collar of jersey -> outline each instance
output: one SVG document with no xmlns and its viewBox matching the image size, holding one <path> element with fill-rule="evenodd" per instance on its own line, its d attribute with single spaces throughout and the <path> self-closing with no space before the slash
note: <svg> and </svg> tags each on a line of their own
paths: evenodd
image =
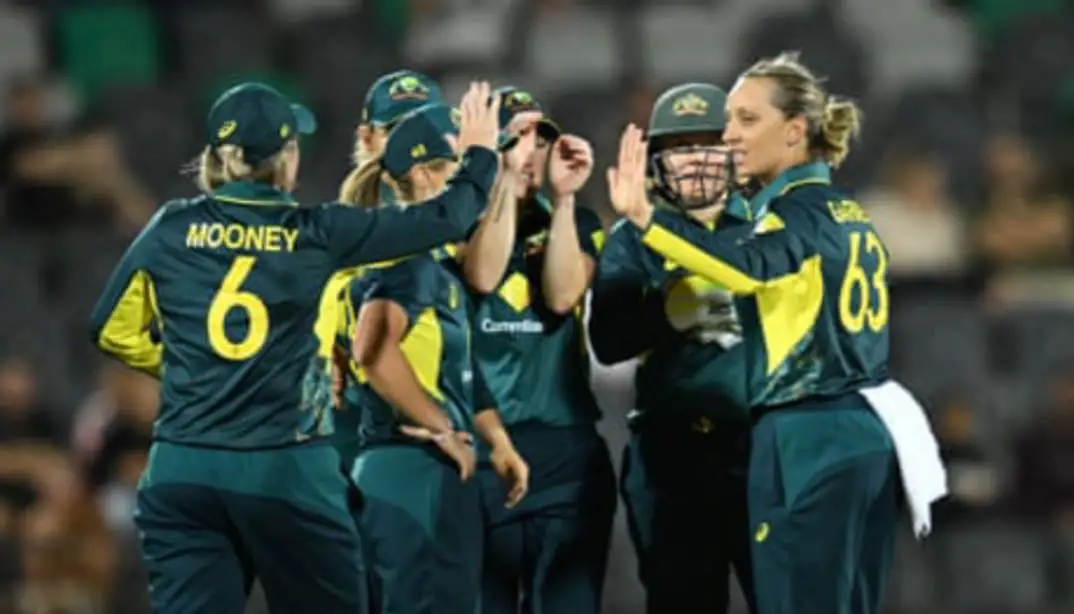
<svg viewBox="0 0 1074 614">
<path fill-rule="evenodd" d="M 766 212 L 771 201 L 802 185 L 815 184 L 831 184 L 831 174 L 830 167 L 822 162 L 812 162 L 792 167 L 784 171 L 771 182 L 762 189 L 750 200 L 749 209 L 754 215 L 754 219 L 761 219 Z"/>
<path fill-rule="evenodd" d="M 249 205 L 288 205 L 297 206 L 297 202 L 293 196 L 273 186 L 258 182 L 248 181 L 237 181 L 222 185 L 211 193 L 214 199 L 221 202 Z"/>
</svg>

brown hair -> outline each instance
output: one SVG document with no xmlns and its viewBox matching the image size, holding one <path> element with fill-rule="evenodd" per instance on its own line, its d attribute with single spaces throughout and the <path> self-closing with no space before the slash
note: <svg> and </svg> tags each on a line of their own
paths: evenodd
<svg viewBox="0 0 1074 614">
<path fill-rule="evenodd" d="M 388 184 L 394 193 L 398 202 L 402 204 L 410 203 L 416 200 L 415 187 L 408 176 L 393 179 L 383 167 L 383 156 L 377 156 L 366 160 L 350 172 L 341 185 L 339 195 L 339 202 L 368 207 L 380 206 L 380 182 Z M 441 171 L 452 161 L 444 159 L 434 159 L 422 165 L 433 171 Z"/>
<path fill-rule="evenodd" d="M 225 184 L 242 180 L 271 184 L 282 173 L 285 162 L 283 154 L 288 148 L 296 146 L 296 141 L 290 141 L 277 153 L 253 167 L 245 161 L 243 149 L 235 145 L 224 144 L 218 147 L 206 146 L 197 160 L 197 182 L 200 188 L 206 191 L 212 191 Z"/>
<path fill-rule="evenodd" d="M 774 81 L 777 90 L 771 103 L 789 118 L 801 116 L 806 119 L 809 138 L 809 150 L 812 157 L 822 159 L 834 168 L 840 166 L 849 153 L 851 139 L 858 136 L 863 115 L 858 106 L 851 100 L 830 95 L 824 89 L 820 80 L 805 66 L 801 63 L 797 52 L 784 52 L 774 57 L 760 60 L 742 74 L 740 78 L 765 78 Z"/>
</svg>

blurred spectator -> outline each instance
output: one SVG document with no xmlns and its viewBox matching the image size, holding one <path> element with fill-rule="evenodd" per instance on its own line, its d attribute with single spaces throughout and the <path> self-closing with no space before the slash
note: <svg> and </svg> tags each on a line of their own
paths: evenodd
<svg viewBox="0 0 1074 614">
<path fill-rule="evenodd" d="M 1022 509 L 1044 520 L 1057 521 L 1064 525 L 1074 526 L 1074 365 L 1062 370 L 1052 383 L 1049 404 L 1034 425 L 1021 436 L 1016 446 L 1018 499 Z"/>
<path fill-rule="evenodd" d="M 91 503 L 83 501 L 75 505 L 63 507 L 45 505 L 36 507 L 25 514 L 22 549 L 22 561 L 23 573 L 20 585 L 16 590 L 15 614 L 103 614 L 107 605 L 115 571 L 116 555 L 113 538 L 107 530 L 98 512 Z"/>
<path fill-rule="evenodd" d="M 1070 264 L 1072 251 L 1072 229 L 1074 225 L 1070 202 L 1059 191 L 1046 184 L 1042 164 L 1026 142 L 1016 136 L 1002 135 L 992 139 L 987 151 L 988 190 L 986 207 L 978 223 L 976 240 L 980 256 L 988 265 L 1002 269 L 1014 267 L 1036 268 Z"/>
<path fill-rule="evenodd" d="M 0 137 L 0 186 L 3 190 L 7 222 L 17 229 L 52 234 L 76 224 L 99 224 L 113 220 L 129 231 L 140 229 L 152 212 L 153 202 L 127 170 L 121 160 L 119 144 L 111 131 L 103 127 L 70 130 L 55 121 L 49 108 L 48 84 L 41 79 L 22 79 L 12 85 L 7 96 L 8 119 L 6 132 Z"/>
<path fill-rule="evenodd" d="M 100 390 L 90 396 L 76 414 L 73 432 L 73 450 L 91 489 L 96 493 L 107 523 L 114 531 L 128 531 L 133 529 L 132 518 L 137 484 L 145 464 L 151 439 L 152 427 L 159 401 L 157 382 L 142 374 L 124 368 L 110 362 L 100 373 Z"/>
<path fill-rule="evenodd" d="M 974 406 L 967 398 L 959 395 L 950 395 L 945 399 L 930 406 L 935 407 L 934 422 L 941 448 L 941 455 L 948 468 L 949 496 L 937 506 L 937 521 L 942 523 L 966 521 L 988 513 L 990 507 L 1000 500 L 1000 473 L 981 443 L 980 426 Z"/>
<path fill-rule="evenodd" d="M 886 162 L 881 186 L 862 196 L 861 201 L 881 234 L 890 252 L 890 272 L 896 277 L 949 276 L 965 272 L 967 264 L 967 233 L 965 216 L 953 203 L 947 191 L 947 170 L 940 159 L 932 153 L 910 148 L 895 151 Z"/>
<path fill-rule="evenodd" d="M 11 358 L 0 364 L 0 442 L 31 441 L 62 445 L 65 439 L 65 435 L 54 414 L 42 406 L 38 401 L 38 380 L 30 364 L 18 358 Z"/>
</svg>

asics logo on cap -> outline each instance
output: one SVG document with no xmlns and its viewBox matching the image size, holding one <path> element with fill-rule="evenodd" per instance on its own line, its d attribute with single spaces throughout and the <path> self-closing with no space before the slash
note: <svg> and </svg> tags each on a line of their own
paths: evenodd
<svg viewBox="0 0 1074 614">
<path fill-rule="evenodd" d="M 221 141 L 225 140 L 235 133 L 238 127 L 237 121 L 230 120 L 223 123 L 217 130 L 217 136 Z"/>
</svg>

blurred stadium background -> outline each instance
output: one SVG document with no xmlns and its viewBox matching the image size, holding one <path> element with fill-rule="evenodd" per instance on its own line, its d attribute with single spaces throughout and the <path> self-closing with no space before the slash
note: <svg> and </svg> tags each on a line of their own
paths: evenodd
<svg viewBox="0 0 1074 614">
<path fill-rule="evenodd" d="M 674 81 L 710 79 L 729 87 L 734 73 L 761 55 L 797 48 L 835 92 L 857 97 L 868 114 L 864 138 L 839 176 L 872 214 L 893 253 L 896 373 L 928 402 L 950 466 L 953 495 L 939 510 L 937 535 L 920 548 L 906 535 L 889 599 L 891 613 L 1031 614 L 1074 611 L 1074 306 L 1074 6 L 1066 0 L 188 0 L 130 2 L 30 0 L 0 3 L 0 90 L 5 91 L 0 155 L 0 614 L 133 614 L 147 611 L 130 518 L 133 488 L 143 464 L 156 401 L 153 383 L 101 362 L 85 339 L 85 314 L 118 254 L 159 202 L 194 191 L 179 169 L 201 149 L 201 116 L 214 95 L 230 83 L 251 77 L 268 81 L 316 109 L 322 128 L 303 148 L 301 198 L 330 199 L 345 172 L 363 92 L 376 75 L 405 65 L 441 78 L 451 98 L 474 76 L 531 88 L 565 128 L 592 139 L 603 168 L 625 121 L 645 121 L 655 94 Z M 609 578 L 606 613 L 642 612 L 632 557 L 620 522 Z M 605 431 L 618 457 L 630 395 L 628 368 L 600 371 L 596 382 L 606 409 Z M 608 218 L 598 175 L 586 201 Z"/>
</svg>

